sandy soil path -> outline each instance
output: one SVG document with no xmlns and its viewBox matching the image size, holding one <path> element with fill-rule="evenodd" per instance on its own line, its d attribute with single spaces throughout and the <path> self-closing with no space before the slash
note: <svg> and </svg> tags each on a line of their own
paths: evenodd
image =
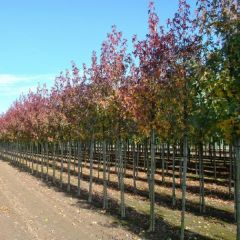
<svg viewBox="0 0 240 240">
<path fill-rule="evenodd" d="M 0 240 L 65 240 L 112 239 L 120 240 L 121 239 L 136 239 L 138 238 L 118 225 L 111 216 L 104 215 L 101 211 L 91 210 L 85 202 L 65 195 L 63 192 L 58 192 L 47 186 L 39 180 L 27 173 L 14 168 L 7 163 L 0 160 Z"/>
</svg>

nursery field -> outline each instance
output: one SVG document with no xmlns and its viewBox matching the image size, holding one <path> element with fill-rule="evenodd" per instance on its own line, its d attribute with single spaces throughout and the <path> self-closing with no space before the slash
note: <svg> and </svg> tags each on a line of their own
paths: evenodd
<svg viewBox="0 0 240 240">
<path fill-rule="evenodd" d="M 10 165 L 22 178 L 27 177 L 28 183 L 20 180 L 15 184 L 16 188 L 12 193 L 20 191 L 21 196 L 27 197 L 38 193 L 39 184 L 46 194 L 61 196 L 62 210 L 66 211 L 69 207 L 76 211 L 85 211 L 89 209 L 91 217 L 87 221 L 85 217 L 86 213 L 75 215 L 69 219 L 74 219 L 72 224 L 79 226 L 83 223 L 91 225 L 91 221 L 105 227 L 101 219 L 109 219 L 112 224 L 114 239 L 176 239 L 179 234 L 181 210 L 181 192 L 179 170 L 179 159 L 176 155 L 175 165 L 176 173 L 173 174 L 172 152 L 164 155 L 164 169 L 162 164 L 157 165 L 155 177 L 156 229 L 154 233 L 149 232 L 149 201 L 147 169 L 140 153 L 138 163 L 134 168 L 132 157 L 134 153 L 129 151 L 125 154 L 124 163 L 124 192 L 126 217 L 122 218 L 119 210 L 120 206 L 120 199 L 118 171 L 115 164 L 112 151 L 108 151 L 106 171 L 107 185 L 107 207 L 103 210 L 103 178 L 103 164 L 101 150 L 96 148 L 93 155 L 92 168 L 88 152 L 83 150 L 81 166 L 78 165 L 79 157 L 76 153 L 78 149 L 73 147 L 68 151 L 61 151 L 56 147 L 54 152 L 50 152 L 55 148 L 49 148 L 49 153 L 34 154 L 25 150 L 21 152 L 1 150 L 2 159 L 8 160 L 8 162 L 2 161 L 1 166 L 7 167 L 8 171 L 0 170 L 8 173 Z M 230 161 L 226 153 L 220 158 L 219 153 L 213 163 L 209 158 L 204 159 L 205 191 L 205 212 L 200 214 L 199 195 L 199 164 L 193 154 L 188 165 L 186 208 L 186 239 L 235 239 L 236 229 L 234 214 L 234 210 L 232 182 L 229 178 Z M 111 231 L 102 227 L 103 235 L 97 239 L 110 239 Z M 41 199 L 49 204 L 50 212 L 57 209 L 48 200 L 49 195 L 43 195 Z M 91 205 L 89 201 L 89 184 L 92 174 L 92 196 Z M 176 187 L 175 192 L 175 202 L 173 206 L 173 175 L 175 180 Z M 45 209 L 37 206 L 38 202 L 32 203 L 36 210 Z M 31 187 L 26 195 L 22 189 L 28 188 L 30 183 Z M 55 220 L 65 226 L 65 222 L 61 222 L 61 216 Z M 118 235 L 121 228 L 125 236 Z M 43 216 L 48 219 L 48 210 Z M 214 165 L 217 171 L 214 175 Z M 56 211 L 61 215 L 61 209 Z M 136 178 L 133 182 L 135 170 Z M 90 235 L 85 239 L 91 239 Z M 2 181 L 6 181 L 2 176 Z M 78 181 L 80 177 L 79 188 Z M 15 181 L 13 177 L 11 181 Z"/>
<path fill-rule="evenodd" d="M 150 0 L 146 10 L 147 28 L 143 35 L 136 34 L 126 37 L 114 24 L 98 51 L 92 51 L 91 58 L 80 66 L 71 60 L 71 67 L 57 74 L 51 87 L 40 83 L 27 93 L 22 93 L 4 113 L 0 114 L 0 207 L 0 240 L 25 239 L 152 239 L 169 240 L 207 239 L 218 240 L 240 240 L 240 31 L 240 5 L 238 0 L 206 0 L 190 1 L 184 0 L 170 1 L 176 8 L 172 16 L 164 20 L 157 9 L 164 1 L 155 2 Z M 7 82 L 21 81 L 22 77 L 14 77 L 4 74 L 0 78 L 5 86 Z M 84 26 L 95 34 L 95 28 L 89 28 L 88 21 L 84 21 Z M 75 34 L 79 32 L 77 26 L 70 35 L 75 39 Z M 13 90 L 8 86 L 6 95 L 11 95 Z M 137 8 L 132 11 L 133 19 L 137 14 Z M 66 46 L 71 46 L 75 50 L 73 44 L 66 41 Z M 63 54 L 57 55 L 60 60 L 65 59 Z M 65 39 L 65 31 L 61 30 L 64 34 L 58 39 Z M 87 45 L 80 42 L 81 46 L 87 49 Z M 84 38 L 90 37 L 80 31 Z"/>
</svg>

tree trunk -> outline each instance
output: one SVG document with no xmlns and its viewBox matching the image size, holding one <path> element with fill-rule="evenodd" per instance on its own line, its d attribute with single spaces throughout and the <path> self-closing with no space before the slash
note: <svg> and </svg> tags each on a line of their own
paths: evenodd
<svg viewBox="0 0 240 240">
<path fill-rule="evenodd" d="M 44 153 L 44 145 L 45 144 L 41 143 L 41 180 L 43 177 L 43 167 Z"/>
<path fill-rule="evenodd" d="M 153 232 L 155 231 L 155 129 L 152 129 L 151 134 L 151 163 L 150 180 L 150 190 L 149 188 L 150 196 L 150 231 Z"/>
<path fill-rule="evenodd" d="M 61 163 L 60 178 L 60 188 L 62 188 L 62 182 L 63 168 L 63 164 L 64 150 L 64 144 L 62 143 L 60 143 L 61 151 Z"/>
<path fill-rule="evenodd" d="M 203 145 L 201 141 L 199 144 L 199 174 L 200 180 L 199 178 L 200 184 L 200 211 L 201 213 L 205 213 L 205 201 L 204 194 L 205 196 L 204 187 L 204 174 L 203 157 Z"/>
<path fill-rule="evenodd" d="M 111 168 L 111 155 L 110 150 L 107 146 L 107 150 L 109 154 L 107 156 L 107 164 L 108 178 L 108 182 L 110 182 L 110 178 Z"/>
<path fill-rule="evenodd" d="M 161 153 L 162 167 L 162 183 L 166 182 L 165 181 L 165 172 L 164 174 L 165 170 L 165 166 L 164 151 L 164 143 L 162 144 Z"/>
<path fill-rule="evenodd" d="M 132 151 L 133 165 L 133 188 L 135 194 L 136 192 L 136 155 L 135 151 L 136 151 L 135 147 L 135 143 L 133 141 L 132 147 Z"/>
<path fill-rule="evenodd" d="M 137 144 L 137 154 L 136 158 L 137 156 L 136 163 L 136 181 L 138 179 L 139 167 L 139 161 L 140 151 L 141 147 L 140 144 Z"/>
<path fill-rule="evenodd" d="M 119 144 L 120 144 L 118 140 L 117 141 L 115 144 L 115 162 L 116 166 L 115 164 L 115 169 L 118 179 L 118 187 L 120 190 L 120 162 L 119 155 L 120 155 L 119 151 L 120 147 L 119 149 Z"/>
<path fill-rule="evenodd" d="M 145 146 L 145 158 L 147 170 L 147 179 L 149 190 L 150 188 L 150 173 L 149 158 L 149 151 L 148 146 L 148 142 L 146 139 Z M 149 193 L 149 200 L 150 198 L 150 191 Z"/>
<path fill-rule="evenodd" d="M 101 153 L 99 150 L 98 157 L 96 157 L 98 160 L 98 176 L 97 176 L 99 180 L 100 176 L 100 169 L 101 157 Z"/>
<path fill-rule="evenodd" d="M 73 171 L 75 175 L 76 165 L 76 155 L 77 153 L 76 148 L 77 146 L 75 142 L 74 142 L 73 146 L 74 148 L 73 152 L 75 152 L 73 154 L 74 158 L 74 162 Z"/>
<path fill-rule="evenodd" d="M 236 170 L 236 177 L 235 181 L 236 195 L 236 209 L 237 227 L 237 240 L 240 240 L 240 137 L 237 137 L 236 141 L 235 139 L 235 152 Z"/>
<path fill-rule="evenodd" d="M 213 155 L 214 169 L 214 176 L 215 182 L 217 177 L 216 168 L 216 151 L 215 142 L 213 142 Z"/>
<path fill-rule="evenodd" d="M 173 149 L 173 155 L 172 170 L 172 181 L 173 179 L 172 186 L 172 204 L 174 208 L 176 205 L 176 195 L 175 190 L 176 190 L 175 175 L 175 155 L 176 149 L 174 144 Z"/>
<path fill-rule="evenodd" d="M 77 196 L 80 196 L 81 192 L 80 183 L 81 179 L 82 159 L 82 146 L 81 142 L 79 142 L 77 143 L 77 147 L 78 163 L 78 187 Z"/>
<path fill-rule="evenodd" d="M 185 221 L 185 216 L 186 198 L 186 180 L 187 170 L 188 152 L 188 139 L 186 129 L 184 134 L 183 141 L 183 163 L 182 180 L 182 203 L 181 220 L 181 232 L 180 239 L 183 240 L 184 240 Z"/>
<path fill-rule="evenodd" d="M 36 150 L 37 154 L 35 155 L 37 156 L 36 159 L 36 175 L 38 175 L 38 166 L 39 152 L 39 143 L 37 143 L 36 146 L 37 149 Z M 22 159 L 22 156 L 21 157 Z"/>
<path fill-rule="evenodd" d="M 168 141 L 167 143 L 167 161 L 165 162 L 166 164 L 166 173 L 168 176 L 168 166 L 170 155 L 170 145 Z"/>
<path fill-rule="evenodd" d="M 233 160 L 232 162 L 233 158 L 232 146 L 230 143 L 229 148 L 229 196 L 231 199 L 232 195 L 232 164 Z"/>
<path fill-rule="evenodd" d="M 90 202 L 91 204 L 92 200 L 92 191 L 93 175 L 93 158 L 94 144 L 93 139 L 91 139 L 90 146 L 90 154 L 89 158 L 90 166 L 90 176 L 89 189 L 89 193 L 88 202 Z"/>
<path fill-rule="evenodd" d="M 118 140 L 117 145 L 118 149 L 119 163 L 119 167 L 120 183 L 120 207 L 121 217 L 124 218 L 125 218 L 125 204 L 124 187 L 124 171 L 123 150 L 122 142 L 121 141 L 119 142 Z M 124 146 L 124 153 L 126 150 L 126 146 Z"/>
<path fill-rule="evenodd" d="M 35 144 L 31 143 L 31 171 L 32 175 L 34 172 L 34 145 Z M 17 158 L 16 159 L 17 161 Z"/>
<path fill-rule="evenodd" d="M 103 155 L 103 209 L 107 209 L 108 205 L 107 192 L 107 178 L 106 174 L 107 176 L 106 170 L 107 172 L 106 165 L 106 141 L 104 138 L 102 147 Z"/>
<path fill-rule="evenodd" d="M 56 143 L 54 143 L 53 148 L 53 184 L 55 184 L 55 176 L 56 162 Z"/>
<path fill-rule="evenodd" d="M 67 188 L 67 192 L 70 192 L 70 173 L 71 159 L 71 142 L 68 143 L 69 146 L 68 147 L 69 153 L 67 162 L 68 176 Z"/>
<path fill-rule="evenodd" d="M 46 175 L 46 179 L 48 182 L 48 178 L 49 164 L 49 154 L 48 143 L 46 143 L 46 156 L 47 164 Z"/>
</svg>

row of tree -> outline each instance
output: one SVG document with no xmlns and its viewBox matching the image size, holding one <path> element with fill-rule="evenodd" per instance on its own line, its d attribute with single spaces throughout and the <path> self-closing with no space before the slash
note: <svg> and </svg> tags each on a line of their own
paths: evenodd
<svg viewBox="0 0 240 240">
<path fill-rule="evenodd" d="M 135 35 L 132 39 L 133 51 L 129 53 L 127 47 L 127 41 L 114 25 L 102 45 L 100 55 L 93 51 L 91 67 L 87 67 L 84 63 L 80 71 L 74 62 L 71 70 L 60 74 L 56 79 L 54 87 L 49 91 L 45 86 L 39 87 L 36 92 L 30 92 L 26 95 L 22 95 L 5 114 L 0 116 L 0 138 L 5 141 L 39 142 L 80 141 L 90 142 L 90 159 L 92 159 L 93 145 L 94 141 L 103 141 L 105 147 L 105 141 L 110 141 L 114 143 L 117 149 L 122 147 L 122 142 L 130 139 L 136 142 L 150 141 L 150 153 L 151 153 L 149 186 L 151 207 L 151 230 L 154 230 L 154 184 L 156 140 L 174 145 L 180 141 L 182 152 L 182 224 L 181 239 L 184 239 L 184 222 L 187 168 L 189 144 L 193 143 L 198 146 L 199 152 L 203 152 L 203 142 L 214 142 L 223 139 L 234 146 L 236 163 L 236 189 L 237 223 L 238 228 L 237 239 L 240 239 L 240 117 L 240 65 L 239 4 L 237 0 L 198 0 L 196 7 L 196 16 L 192 13 L 190 7 L 185 0 L 179 0 L 179 7 L 173 18 L 168 20 L 166 26 L 159 26 L 159 19 L 156 13 L 153 1 L 149 3 L 148 33 L 145 39 L 139 41 Z"/>
<path fill-rule="evenodd" d="M 9 160 L 11 164 L 28 171 L 35 175 L 52 182 L 56 186 L 66 190 L 75 192 L 79 198 L 84 196 L 80 193 L 88 190 L 88 202 L 97 204 L 102 203 L 103 209 L 112 210 L 112 203 L 114 199 L 118 199 L 120 217 L 125 218 L 130 216 L 132 212 L 125 209 L 129 207 L 129 202 L 125 202 L 126 194 L 130 194 L 135 197 L 140 196 L 150 200 L 151 205 L 150 212 L 150 229 L 152 232 L 156 225 L 157 229 L 163 226 L 155 223 L 155 201 L 158 206 L 162 200 L 161 191 L 159 192 L 159 184 L 166 189 L 171 188 L 171 195 L 166 203 L 170 207 L 176 210 L 180 209 L 179 188 L 182 188 L 182 178 L 183 168 L 181 144 L 173 145 L 157 141 L 153 151 L 150 141 L 141 141 L 127 140 L 112 142 L 104 139 L 99 141 L 37 142 L 2 142 L 0 145 L 0 155 L 1 159 Z M 188 165 L 189 177 L 194 180 L 194 185 L 190 184 L 188 188 L 189 193 L 199 194 L 199 204 L 192 202 L 191 198 L 192 194 L 189 194 L 188 203 L 188 212 L 199 215 L 198 211 L 205 216 L 211 215 L 211 202 L 205 201 L 205 195 L 221 199 L 232 198 L 232 179 L 235 173 L 232 162 L 233 157 L 231 153 L 231 148 L 225 145 L 221 146 L 212 145 L 208 146 L 205 144 L 202 150 L 192 144 L 188 154 Z M 204 187 L 205 181 L 210 181 L 225 187 L 213 192 L 211 186 Z M 226 189 L 227 177 L 229 176 L 229 195 L 221 189 Z M 152 154 L 154 154 L 154 165 L 156 165 L 156 172 L 152 171 Z M 114 190 L 119 190 L 119 198 L 114 194 L 108 194 Z M 227 214 L 224 218 L 233 221 L 231 214 Z M 103 185 L 102 192 L 99 192 L 99 184 Z M 199 187 L 196 188 L 196 181 L 199 181 Z M 215 214 L 211 216 L 220 217 Z M 169 234 L 165 230 L 164 234 Z M 155 179 L 158 179 L 154 185 Z M 155 200 L 155 191 L 157 195 Z M 117 210 L 115 206 L 114 213 Z M 146 226 L 141 226 L 145 229 Z"/>
</svg>

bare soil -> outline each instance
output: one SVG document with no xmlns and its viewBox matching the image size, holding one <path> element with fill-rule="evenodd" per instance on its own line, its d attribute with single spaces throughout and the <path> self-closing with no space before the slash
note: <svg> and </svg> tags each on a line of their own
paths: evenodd
<svg viewBox="0 0 240 240">
<path fill-rule="evenodd" d="M 10 166 L 8 162 L 0 161 L 0 239 L 3 240 L 62 240 L 69 240 L 108 239 L 138 239 L 138 236 L 126 229 L 121 225 L 112 217 L 106 214 L 101 209 L 92 208 L 86 201 L 75 198 L 59 190 L 57 190 L 26 172 Z"/>
</svg>

